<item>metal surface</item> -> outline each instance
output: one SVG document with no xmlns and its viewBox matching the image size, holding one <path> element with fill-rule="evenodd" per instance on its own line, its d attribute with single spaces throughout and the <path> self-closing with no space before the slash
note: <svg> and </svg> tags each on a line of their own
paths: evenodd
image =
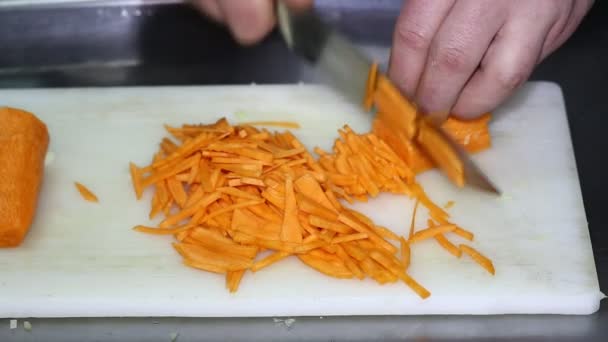
<svg viewBox="0 0 608 342">
<path fill-rule="evenodd" d="M 151 6 L 128 6 L 0 10 L 0 87 L 49 87 L 177 84 L 286 83 L 315 80 L 315 74 L 289 52 L 276 32 L 255 48 L 241 48 L 236 45 L 225 30 L 205 20 L 194 11 L 179 5 L 155 5 Z M 304 340 L 311 341 L 430 340 L 605 341 L 608 334 L 608 305 L 603 301 L 599 312 L 590 316 L 495 316 L 369 317 L 297 318 L 291 328 L 270 319 L 209 319 L 153 318 L 131 319 L 32 319 L 32 332 L 23 331 L 23 319 L 16 330 L 9 330 L 9 319 L 0 319 L 0 341 L 42 340 L 47 341 L 170 341 L 170 333 L 179 332 L 178 341 L 205 340 Z M 607 161 L 598 154 L 598 148 L 606 145 L 603 129 L 608 123 L 605 83 L 608 78 L 608 23 L 605 19 L 608 1 L 596 1 L 596 7 L 570 41 L 537 68 L 532 79 L 557 81 L 564 91 L 601 289 L 608 293 L 608 230 L 604 228 L 605 195 L 608 189 L 605 173 Z M 349 37 L 382 60 L 388 60 L 393 27 L 401 1 L 338 1 L 320 0 L 318 5 L 323 15 Z"/>
</svg>

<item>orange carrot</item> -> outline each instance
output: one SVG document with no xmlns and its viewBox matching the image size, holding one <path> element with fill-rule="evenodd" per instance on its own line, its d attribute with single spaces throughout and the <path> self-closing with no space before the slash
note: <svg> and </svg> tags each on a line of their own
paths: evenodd
<svg viewBox="0 0 608 342">
<path fill-rule="evenodd" d="M 443 234 L 436 234 L 435 237 L 436 241 L 445 249 L 450 253 L 459 258 L 460 258 L 462 253 L 461 249 L 460 249 L 449 241 Z"/>
<path fill-rule="evenodd" d="M 459 247 L 462 252 L 469 255 L 470 256 L 481 266 L 489 272 L 490 274 L 495 275 L 495 270 L 492 261 L 483 255 L 473 248 L 469 246 L 462 244 Z"/>
<path fill-rule="evenodd" d="M 416 213 L 419 202 L 418 199 L 415 203 L 414 207 L 410 224 L 410 227 L 408 240 L 411 240 L 414 233 L 415 225 Z"/>
<path fill-rule="evenodd" d="M 99 201 L 96 195 L 84 185 L 78 182 L 75 182 L 75 185 L 81 196 L 86 200 L 92 202 L 99 202 Z"/>
<path fill-rule="evenodd" d="M 371 278 L 380 284 L 403 282 L 424 299 L 431 294 L 406 273 L 411 261 L 410 244 L 433 237 L 444 248 L 453 253 L 455 247 L 442 235 L 448 231 L 472 239 L 471 233 L 449 222 L 447 213 L 431 201 L 415 178 L 415 167 L 378 134 L 357 134 L 346 124 L 340 130 L 331 152 L 315 149 L 320 158 L 316 161 L 303 144 L 289 131 L 278 133 L 256 128 L 250 125 L 270 123 L 260 121 L 232 127 L 224 118 L 210 125 L 183 125 L 179 127 L 166 127 L 173 138 L 163 138 L 152 164 L 140 168 L 130 163 L 132 183 L 138 199 L 148 186 L 153 186 L 151 217 L 164 213 L 164 218 L 158 227 L 136 226 L 135 231 L 160 235 L 173 235 L 177 242 L 174 246 L 187 266 L 225 275 L 226 289 L 235 293 L 247 269 L 258 272 L 295 254 L 304 264 L 326 275 L 338 278 Z M 379 113 L 380 125 L 404 146 L 412 146 L 406 153 L 421 153 L 417 146 L 419 125 L 416 106 L 401 98 L 389 81 L 371 69 L 365 103 L 391 113 Z M 410 241 L 379 225 L 361 213 L 343 206 L 340 201 L 367 201 L 383 192 L 405 195 L 416 200 L 410 226 Z M 430 217 L 442 225 L 437 227 L 431 220 L 428 229 L 413 232 L 418 204 L 429 209 Z M 489 264 L 476 253 L 468 251 L 484 268 Z M 260 251 L 272 252 L 266 257 L 256 261 L 256 257 Z M 407 130 L 395 134 L 396 124 Z M 391 241 L 401 244 L 398 249 Z"/>
<path fill-rule="evenodd" d="M 431 238 L 439 234 L 452 231 L 456 228 L 454 225 L 444 225 L 440 226 L 437 226 L 418 231 L 408 240 L 409 244 L 414 243 L 430 238 Z"/>
<path fill-rule="evenodd" d="M 296 128 L 296 129 L 301 127 L 297 122 L 281 121 L 253 121 L 251 122 L 241 123 L 241 125 L 258 126 L 273 126 L 285 128 Z"/>
</svg>

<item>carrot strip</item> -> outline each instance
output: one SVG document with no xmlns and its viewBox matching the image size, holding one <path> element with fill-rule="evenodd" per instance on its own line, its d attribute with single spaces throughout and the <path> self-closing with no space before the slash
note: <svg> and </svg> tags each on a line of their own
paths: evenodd
<svg viewBox="0 0 608 342">
<path fill-rule="evenodd" d="M 178 205 L 183 208 L 187 201 L 187 196 L 183 186 L 182 183 L 174 178 L 168 178 L 167 180 L 167 184 L 169 191 L 171 194 L 173 198 Z"/>
<path fill-rule="evenodd" d="M 298 243 L 302 241 L 302 229 L 300 226 L 297 214 L 296 198 L 294 193 L 292 177 L 288 176 L 285 181 L 284 213 L 281 234 L 281 240 L 289 242 Z"/>
<path fill-rule="evenodd" d="M 336 249 L 336 253 L 335 253 L 341 260 L 348 269 L 352 272 L 354 276 L 361 280 L 365 278 L 365 275 L 361 269 L 357 264 L 340 245 L 335 245 Z"/>
<path fill-rule="evenodd" d="M 412 218 L 410 223 L 410 227 L 408 240 L 411 240 L 414 234 L 416 214 L 419 201 L 418 199 L 415 203 L 412 215 Z"/>
<path fill-rule="evenodd" d="M 239 270 L 237 271 L 231 271 L 227 272 L 227 277 L 226 275 L 227 283 L 227 287 L 230 292 L 233 293 L 237 291 L 240 283 L 245 272 L 245 270 Z"/>
<path fill-rule="evenodd" d="M 297 129 L 302 127 L 296 122 L 284 121 L 250 121 L 252 122 L 241 123 L 241 125 L 260 126 L 273 126 L 285 128 L 293 128 Z"/>
<path fill-rule="evenodd" d="M 99 201 L 96 195 L 84 185 L 78 182 L 74 183 L 81 196 L 87 201 L 92 202 L 99 202 Z"/>
<path fill-rule="evenodd" d="M 303 147 L 298 147 L 300 148 L 296 148 L 288 150 L 283 150 L 277 151 L 273 153 L 275 159 L 293 157 L 291 156 L 296 156 L 305 152 L 307 150 Z"/>
<path fill-rule="evenodd" d="M 430 292 L 427 290 L 408 275 L 400 268 L 396 265 L 392 263 L 390 259 L 385 256 L 377 251 L 373 251 L 369 254 L 373 259 L 379 263 L 389 271 L 398 277 L 420 296 L 423 300 L 424 299 L 430 296 Z"/>
<path fill-rule="evenodd" d="M 410 244 L 413 243 L 419 242 L 426 239 L 434 237 L 438 234 L 442 234 L 448 232 L 454 231 L 456 227 L 453 225 L 443 225 L 441 226 L 437 226 L 419 231 L 414 234 L 408 241 Z"/>
<path fill-rule="evenodd" d="M 396 248 L 392 245 L 384 240 L 380 237 L 374 232 L 369 229 L 352 217 L 350 217 L 344 213 L 339 215 L 338 220 L 343 223 L 357 231 L 361 233 L 364 233 L 368 235 L 370 240 L 372 240 L 374 243 L 392 253 L 396 253 Z"/>
<path fill-rule="evenodd" d="M 443 234 L 438 234 L 434 237 L 441 247 L 442 247 L 450 253 L 455 256 L 459 258 L 461 257 L 462 253 L 461 249 L 460 249 L 455 245 L 450 242 Z"/>
<path fill-rule="evenodd" d="M 214 192 L 203 197 L 197 202 L 177 213 L 175 215 L 169 216 L 162 222 L 161 221 L 160 227 L 163 228 L 169 227 L 198 213 L 204 213 L 207 206 L 218 200 L 222 195 L 218 192 Z"/>
<path fill-rule="evenodd" d="M 411 262 L 411 251 L 409 245 L 409 243 L 405 240 L 406 239 L 402 237 L 399 239 L 400 243 L 401 256 L 402 260 L 401 261 L 404 266 L 404 270 L 408 269 Z"/>
<path fill-rule="evenodd" d="M 151 176 L 142 180 L 142 187 L 144 188 L 161 180 L 163 180 L 176 175 L 180 173 L 193 167 L 194 162 L 196 162 L 197 158 L 196 156 L 192 156 L 178 163 L 171 167 L 171 166 L 156 170 Z"/>
<path fill-rule="evenodd" d="M 332 244 L 337 244 L 368 238 L 368 235 L 364 233 L 355 233 L 353 234 L 343 235 L 336 237 L 334 237 L 331 241 Z"/>
<path fill-rule="evenodd" d="M 217 188 L 216 191 L 233 196 L 252 200 L 261 200 L 261 198 L 260 197 L 245 191 L 232 187 L 220 187 L 222 188 Z"/>
<path fill-rule="evenodd" d="M 160 235 L 171 235 L 180 233 L 191 229 L 195 227 L 192 225 L 186 225 L 173 228 L 158 228 L 148 227 L 140 225 L 139 225 L 132 228 L 136 231 L 149 234 Z"/>
<path fill-rule="evenodd" d="M 304 254 L 301 254 L 297 256 L 302 262 L 314 269 L 322 273 L 332 277 L 349 279 L 353 277 L 353 273 L 345 266 L 341 266 L 341 267 L 321 259 L 317 258 L 313 256 Z"/>
<path fill-rule="evenodd" d="M 456 234 L 469 241 L 473 241 L 474 239 L 474 234 L 471 232 L 456 226 L 456 228 L 452 231 L 455 235 Z"/>
<path fill-rule="evenodd" d="M 364 249 L 363 249 L 356 245 L 351 243 L 342 243 L 341 245 L 348 254 L 355 259 L 359 261 L 361 261 L 367 258 L 368 256 Z"/>
<path fill-rule="evenodd" d="M 320 185 L 317 181 L 311 174 L 305 174 L 298 178 L 294 183 L 295 188 L 298 192 L 311 199 L 313 199 L 319 204 L 330 210 L 336 211 L 333 205 L 327 197 L 324 192 Z"/>
<path fill-rule="evenodd" d="M 400 239 L 399 236 L 386 227 L 372 225 L 371 228 L 380 236 L 385 239 L 387 239 L 397 241 Z"/>
<path fill-rule="evenodd" d="M 292 254 L 290 254 L 286 252 L 279 251 L 272 254 L 266 257 L 265 258 L 255 262 L 250 269 L 254 272 L 256 272 L 277 262 L 290 256 Z"/>
<path fill-rule="evenodd" d="M 226 207 L 208 214 L 204 216 L 201 223 L 203 223 L 209 220 L 225 213 L 228 213 L 235 210 L 236 209 L 240 209 L 259 204 L 263 203 L 263 200 L 259 199 L 261 200 L 252 200 L 244 202 L 237 203 Z"/>
<path fill-rule="evenodd" d="M 353 232 L 351 228 L 343 224 L 337 222 L 333 222 L 320 217 L 313 215 L 309 215 L 309 221 L 310 225 L 320 228 L 327 229 L 340 233 L 348 233 Z"/>
<path fill-rule="evenodd" d="M 364 98 L 363 105 L 366 111 L 371 110 L 373 103 L 374 98 L 373 97 L 374 93 L 376 89 L 377 76 L 378 72 L 378 63 L 373 63 L 370 68 L 368 78 L 366 84 L 365 96 Z"/>
<path fill-rule="evenodd" d="M 138 200 L 141 199 L 143 192 L 143 188 L 141 180 L 141 174 L 139 169 L 135 164 L 131 162 L 129 165 L 130 169 L 130 173 L 132 180 L 134 191 Z"/>
<path fill-rule="evenodd" d="M 458 246 L 462 252 L 469 255 L 475 261 L 481 266 L 489 272 L 490 274 L 495 275 L 495 270 L 492 261 L 483 255 L 473 248 L 466 245 L 462 244 Z"/>
</svg>

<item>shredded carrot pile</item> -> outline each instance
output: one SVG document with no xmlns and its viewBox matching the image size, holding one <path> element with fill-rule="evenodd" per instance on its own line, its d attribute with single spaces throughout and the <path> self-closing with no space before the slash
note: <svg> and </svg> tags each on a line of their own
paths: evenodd
<svg viewBox="0 0 608 342">
<path fill-rule="evenodd" d="M 371 278 L 381 284 L 402 281 L 423 299 L 431 293 L 407 273 L 411 260 L 410 245 L 429 239 L 434 240 L 451 253 L 459 257 L 464 252 L 489 271 L 494 272 L 490 260 L 470 247 L 462 244 L 457 247 L 446 239 L 449 234 L 472 240 L 473 234 L 448 221 L 448 214 L 429 199 L 415 179 L 415 172 L 382 140 L 373 134 L 357 134 L 347 126 L 340 130 L 332 152 L 315 149 L 318 158 L 314 157 L 291 132 L 273 132 L 248 125 L 231 126 L 224 118 L 211 125 L 184 125 L 180 127 L 165 126 L 171 136 L 163 139 L 150 165 L 143 167 L 129 164 L 136 198 L 141 199 L 145 188 L 154 188 L 149 218 L 162 215 L 162 222 L 156 227 L 136 226 L 135 230 L 145 233 L 175 236 L 174 248 L 182 257 L 185 265 L 198 269 L 225 275 L 227 290 L 236 292 L 247 270 L 257 272 L 289 257 L 295 257 L 314 270 L 335 278 Z M 383 192 L 403 194 L 415 199 L 429 211 L 434 223 L 406 238 L 378 225 L 361 213 L 347 208 L 342 202 L 364 201 Z M 297 127 L 296 123 L 276 123 L 282 127 Z M 257 124 L 272 125 L 269 121 Z"/>
</svg>

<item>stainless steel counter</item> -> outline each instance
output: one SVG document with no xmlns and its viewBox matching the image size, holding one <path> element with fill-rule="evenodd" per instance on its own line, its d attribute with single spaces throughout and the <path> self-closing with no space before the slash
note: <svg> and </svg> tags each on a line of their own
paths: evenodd
<svg viewBox="0 0 608 342">
<path fill-rule="evenodd" d="M 130 1 L 99 4 L 91 0 L 83 5 L 30 7 L 20 5 L 17 1 L 8 6 L 0 6 L 0 87 L 50 87 L 182 84 L 285 83 L 316 80 L 315 75 L 286 49 L 276 33 L 254 48 L 241 48 L 234 43 L 224 29 L 205 20 L 198 14 L 184 5 L 154 1 L 145 5 Z M 24 331 L 21 319 L 17 329 L 11 331 L 8 319 L 0 319 L 0 341 L 170 341 L 173 333 L 179 333 L 178 341 L 207 340 L 245 340 L 262 341 L 285 340 L 327 341 L 350 340 L 358 341 L 420 339 L 457 340 L 565 340 L 603 341 L 608 339 L 608 305 L 603 302 L 600 311 L 592 316 L 530 316 L 518 315 L 496 316 L 354 317 L 297 317 L 290 327 L 271 318 L 230 319 L 184 318 L 29 319 L 33 326 L 31 331 Z M 608 74 L 608 23 L 602 19 L 607 14 L 608 2 L 600 0 L 571 41 L 537 68 L 532 79 L 549 80 L 559 83 L 564 91 L 601 288 L 605 294 L 608 289 L 608 231 L 604 226 L 603 213 L 608 182 L 605 176 L 605 157 L 597 149 L 607 145 L 602 129 L 608 125 L 608 96 L 604 93 Z M 362 1 L 318 0 L 317 5 L 327 19 L 381 60 L 388 56 L 393 26 L 401 1 L 396 0 Z"/>
</svg>

